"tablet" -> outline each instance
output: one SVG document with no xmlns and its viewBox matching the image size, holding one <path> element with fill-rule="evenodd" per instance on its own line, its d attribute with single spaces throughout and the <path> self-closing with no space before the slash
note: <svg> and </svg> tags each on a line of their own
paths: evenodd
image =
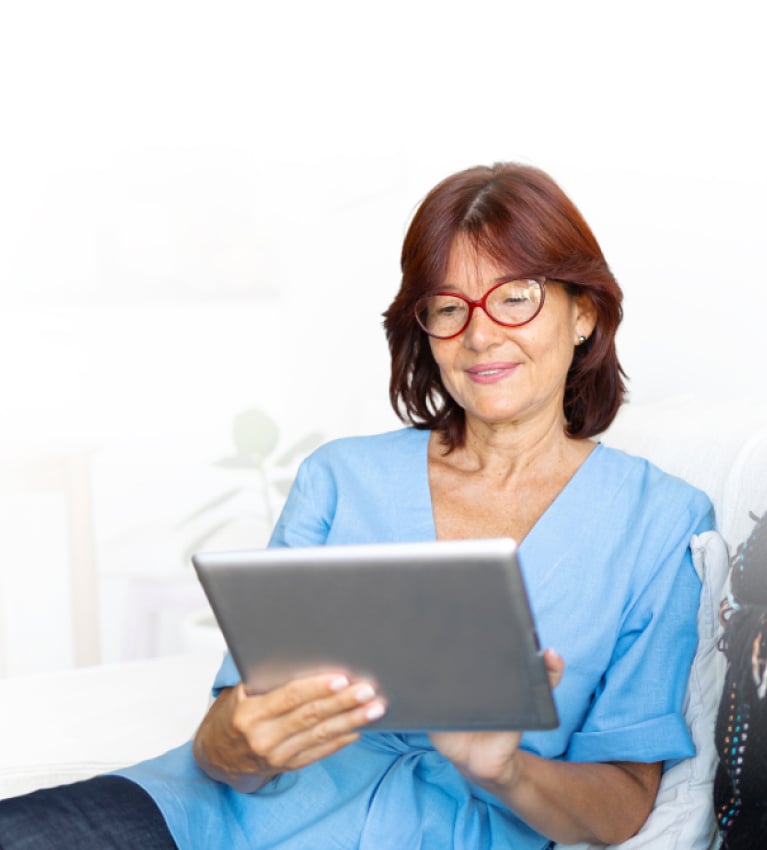
<svg viewBox="0 0 767 850">
<path fill-rule="evenodd" d="M 388 703 L 387 714 L 365 728 L 400 731 L 508 729 L 535 730 L 555 728 L 558 720 L 513 540 L 498 539 L 286 548 L 196 554 L 192 561 L 247 690 L 262 693 L 304 673 L 340 669 L 373 680 Z"/>
</svg>

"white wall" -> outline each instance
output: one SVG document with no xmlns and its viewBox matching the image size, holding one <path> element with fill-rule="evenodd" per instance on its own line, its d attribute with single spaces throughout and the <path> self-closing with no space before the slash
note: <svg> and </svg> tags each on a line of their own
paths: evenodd
<svg viewBox="0 0 767 850">
<path fill-rule="evenodd" d="M 18 467 L 86 456 L 91 473 L 92 537 L 101 591 L 101 657 L 118 658 L 176 647 L 180 615 L 201 603 L 180 554 L 193 532 L 178 521 L 241 479 L 211 464 L 232 451 L 230 425 L 237 411 L 260 406 L 278 422 L 281 450 L 315 429 L 327 436 L 394 425 L 386 400 L 387 358 L 379 317 L 396 289 L 399 244 L 414 206 L 434 182 L 458 168 L 507 158 L 531 162 L 549 171 L 582 207 L 626 293 L 626 319 L 618 341 L 634 401 L 713 392 L 730 399 L 763 392 L 766 244 L 764 86 L 767 68 L 755 2 L 495 2 L 284 3 L 180 2 L 18 2 L 0 7 L 0 389 L 3 469 L 14 468 L 3 487 L 3 519 L 16 542 L 0 573 L 0 602 L 51 637 L 35 648 L 0 606 L 0 673 L 64 665 L 72 614 L 61 574 L 68 516 L 49 487 L 38 497 L 38 519 L 30 519 L 30 491 Z M 58 587 L 59 605 L 34 606 L 31 592 L 41 583 Z M 243 514 L 261 509 L 244 491 Z M 265 523 L 254 519 L 249 530 L 256 538 Z"/>
</svg>

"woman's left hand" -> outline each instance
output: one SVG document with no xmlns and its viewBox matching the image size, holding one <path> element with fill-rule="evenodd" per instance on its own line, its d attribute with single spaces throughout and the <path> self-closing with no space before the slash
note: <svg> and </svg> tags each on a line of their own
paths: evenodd
<svg viewBox="0 0 767 850">
<path fill-rule="evenodd" d="M 482 784 L 511 786 L 514 779 L 514 760 L 522 734 L 521 731 L 492 731 L 488 732 L 449 732 L 431 733 L 430 738 L 435 748 L 456 765 L 458 769 L 472 781 Z M 561 679 L 564 669 L 563 659 L 554 650 L 548 649 L 543 653 L 552 688 L 556 686 Z"/>
</svg>

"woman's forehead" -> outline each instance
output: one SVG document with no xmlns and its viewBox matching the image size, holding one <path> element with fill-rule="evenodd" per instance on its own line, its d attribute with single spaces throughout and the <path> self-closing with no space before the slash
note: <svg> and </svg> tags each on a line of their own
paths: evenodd
<svg viewBox="0 0 767 850">
<path fill-rule="evenodd" d="M 448 256 L 445 274 L 445 282 L 476 281 L 486 282 L 518 273 L 523 270 L 517 268 L 514 262 L 494 256 L 491 252 L 483 248 L 476 240 L 465 234 L 459 234 L 452 242 Z"/>
</svg>

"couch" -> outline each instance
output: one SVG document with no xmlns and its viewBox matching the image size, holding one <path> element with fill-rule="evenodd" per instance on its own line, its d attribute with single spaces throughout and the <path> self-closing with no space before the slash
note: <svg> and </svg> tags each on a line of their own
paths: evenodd
<svg viewBox="0 0 767 850">
<path fill-rule="evenodd" d="M 706 491 L 714 501 L 720 534 L 708 533 L 692 540 L 695 563 L 704 580 L 699 619 L 700 642 L 687 690 L 685 712 L 699 753 L 665 771 L 656 807 L 643 830 L 621 846 L 619 850 L 713 850 L 718 844 L 712 805 L 712 783 L 716 760 L 713 742 L 714 722 L 726 664 L 716 645 L 719 635 L 717 608 L 724 593 L 729 555 L 754 527 L 750 512 L 760 514 L 767 510 L 767 403 L 730 404 L 682 398 L 649 405 L 626 405 L 611 428 L 602 437 L 603 442 L 643 456 Z M 86 777 L 158 754 L 190 738 L 208 704 L 211 680 L 220 660 L 219 651 L 199 651 L 190 654 L 41 675 L 19 676 L 0 681 L 0 798 L 42 787 Z M 594 850 L 586 845 L 578 845 L 578 850 Z"/>
</svg>

